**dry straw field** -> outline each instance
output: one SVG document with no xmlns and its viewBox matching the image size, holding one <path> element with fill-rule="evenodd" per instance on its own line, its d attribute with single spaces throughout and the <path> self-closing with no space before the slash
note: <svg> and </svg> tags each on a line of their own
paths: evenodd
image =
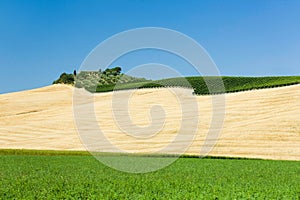
<svg viewBox="0 0 300 200">
<path fill-rule="evenodd" d="M 225 94 L 226 106 L 226 112 L 222 131 L 214 149 L 208 155 L 215 156 L 222 156 L 290 160 L 300 160 L 300 84 L 290 86 Z M 72 103 L 73 99 L 74 88 L 66 85 L 54 85 L 26 91 L 0 95 L 0 148 L 5 149 L 29 149 L 62 150 L 85 150 L 78 134 L 74 120 Z M 104 134 L 115 146 L 128 152 L 152 152 L 158 150 L 173 139 L 180 127 L 181 115 L 180 105 L 175 95 L 165 87 L 160 89 L 142 89 L 134 91 L 129 102 L 129 113 L 133 123 L 142 127 L 150 123 L 151 119 L 149 113 L 151 106 L 159 104 L 164 108 L 166 117 L 164 126 L 156 135 L 146 140 L 137 140 L 123 133 L 114 121 L 111 101 L 113 92 L 94 94 L 96 119 Z M 190 97 L 197 99 L 200 120 L 198 124 L 198 132 L 193 142 L 187 150 L 185 154 L 199 154 L 202 145 L 211 122 L 212 110 L 211 96 L 193 96 L 186 90 L 177 89 L 180 95 L 188 101 Z M 179 140 L 177 146 L 180 150 L 181 144 Z M 121 91 L 125 93 L 130 91 Z M 177 152 L 175 148 L 173 153 Z"/>
</svg>

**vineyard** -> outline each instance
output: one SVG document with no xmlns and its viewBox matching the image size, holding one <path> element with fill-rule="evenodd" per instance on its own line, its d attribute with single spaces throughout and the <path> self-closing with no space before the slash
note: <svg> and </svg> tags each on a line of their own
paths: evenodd
<svg viewBox="0 0 300 200">
<path fill-rule="evenodd" d="M 269 77 L 233 77 L 225 76 L 221 79 L 218 77 L 191 77 L 173 78 L 151 81 L 143 81 L 132 83 L 122 83 L 103 85 L 99 84 L 97 87 L 96 92 L 107 92 L 115 90 L 121 90 L 143 88 L 171 87 L 176 87 L 193 88 L 195 94 L 200 95 L 226 93 L 243 91 L 256 89 L 271 88 L 275 87 L 286 86 L 300 83 L 300 76 L 291 76 Z"/>
</svg>

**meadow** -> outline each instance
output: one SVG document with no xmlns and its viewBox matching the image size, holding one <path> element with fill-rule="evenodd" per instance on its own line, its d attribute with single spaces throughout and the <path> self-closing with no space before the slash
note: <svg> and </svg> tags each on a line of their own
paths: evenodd
<svg viewBox="0 0 300 200">
<path fill-rule="evenodd" d="M 40 151 L 0 150 L 0 199 L 300 199 L 300 161 L 283 161 L 250 159 L 180 158 L 171 165 L 161 170 L 144 174 L 131 174 L 118 171 L 107 167 L 85 152 L 51 151 Z"/>
</svg>

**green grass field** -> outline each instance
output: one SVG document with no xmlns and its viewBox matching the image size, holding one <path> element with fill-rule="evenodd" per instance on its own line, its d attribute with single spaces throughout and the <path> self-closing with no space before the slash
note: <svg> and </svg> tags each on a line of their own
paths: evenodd
<svg viewBox="0 0 300 200">
<path fill-rule="evenodd" d="M 171 165 L 159 171 L 143 174 L 131 174 L 117 171 L 105 166 L 85 152 L 21 151 L 5 150 L 7 151 L 0 151 L 0 199 L 300 199 L 300 162 L 292 161 L 278 161 L 262 160 L 240 159 L 218 159 L 180 158 Z"/>
<path fill-rule="evenodd" d="M 213 88 L 213 93 L 223 93 L 236 92 L 257 89 L 270 88 L 291 85 L 300 83 L 300 76 L 290 76 L 268 77 L 230 77 L 224 76 L 222 78 L 224 85 L 224 92 L 220 87 L 220 81 L 215 81 L 219 79 L 215 77 L 206 77 L 206 79 L 211 88 Z M 114 84 L 108 85 L 98 85 L 96 92 L 107 92 L 115 90 L 122 90 L 140 88 L 170 87 L 178 87 L 193 88 L 196 95 L 203 95 L 210 94 L 206 83 L 202 77 L 186 77 L 184 78 L 172 78 L 153 81 L 148 81 L 131 83 L 127 83 L 115 85 Z"/>
</svg>

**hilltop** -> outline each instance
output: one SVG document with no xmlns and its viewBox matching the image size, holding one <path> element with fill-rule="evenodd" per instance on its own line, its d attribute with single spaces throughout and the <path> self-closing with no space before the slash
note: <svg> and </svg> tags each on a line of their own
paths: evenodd
<svg viewBox="0 0 300 200">
<path fill-rule="evenodd" d="M 73 74 L 63 73 L 58 80 L 54 81 L 53 84 L 61 83 L 68 84 L 72 84 L 79 88 L 84 88 L 91 92 L 109 92 L 115 90 L 123 90 L 145 88 L 175 87 L 189 88 L 194 90 L 194 94 L 199 95 L 215 94 L 236 92 L 256 89 L 271 88 L 292 85 L 300 83 L 300 76 L 280 76 L 258 77 L 242 77 L 232 76 L 210 77 L 200 77 L 202 76 L 172 78 L 157 80 L 148 80 L 144 78 L 139 78 L 127 75 L 120 72 L 122 71 L 121 67 L 116 67 L 111 69 L 107 69 L 103 71 L 81 71 L 75 78 Z M 209 87 L 213 89 L 213 91 L 209 91 Z"/>
</svg>

